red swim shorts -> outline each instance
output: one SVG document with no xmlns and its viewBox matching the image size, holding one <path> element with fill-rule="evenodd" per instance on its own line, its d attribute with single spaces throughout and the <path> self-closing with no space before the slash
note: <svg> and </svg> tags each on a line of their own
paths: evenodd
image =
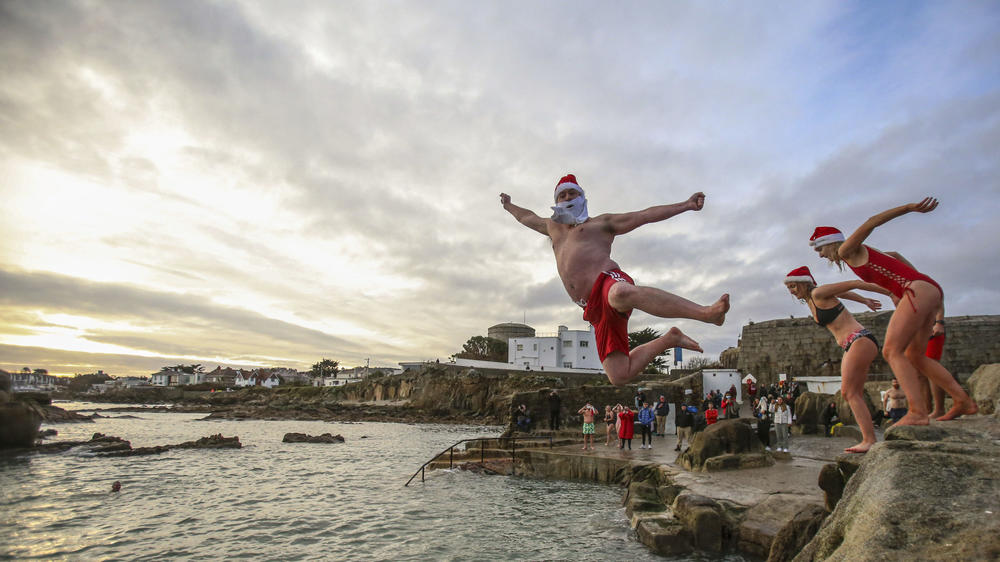
<svg viewBox="0 0 1000 562">
<path fill-rule="evenodd" d="M 941 333 L 933 336 L 930 339 L 927 346 L 925 355 L 939 362 L 943 354 L 943 349 L 945 342 L 945 334 Z"/>
<path fill-rule="evenodd" d="M 617 268 L 600 274 L 594 284 L 585 308 L 583 318 L 594 326 L 599 358 L 602 363 L 611 352 L 619 351 L 628 354 L 629 348 L 627 324 L 631 313 L 623 314 L 614 309 L 608 302 L 607 298 L 609 290 L 615 283 L 624 282 L 634 285 L 632 278 Z"/>
</svg>

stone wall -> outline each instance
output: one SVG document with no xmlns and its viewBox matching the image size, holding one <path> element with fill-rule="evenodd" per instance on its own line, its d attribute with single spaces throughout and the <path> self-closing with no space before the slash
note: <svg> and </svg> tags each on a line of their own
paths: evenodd
<svg viewBox="0 0 1000 562">
<path fill-rule="evenodd" d="M 815 324 L 811 318 L 804 317 L 758 322 L 744 326 L 736 355 L 737 368 L 746 373 L 752 373 L 761 383 L 766 384 L 776 381 L 778 373 L 787 373 L 790 377 L 807 376 L 839 376 L 842 351 L 828 330 Z M 942 360 L 943 365 L 964 380 L 980 365 L 1000 362 L 1000 315 L 946 317 L 947 339 Z M 881 344 L 885 338 L 885 333 L 892 311 L 855 314 L 858 321 L 874 333 Z M 870 373 L 892 375 L 881 354 L 872 364 Z"/>
</svg>

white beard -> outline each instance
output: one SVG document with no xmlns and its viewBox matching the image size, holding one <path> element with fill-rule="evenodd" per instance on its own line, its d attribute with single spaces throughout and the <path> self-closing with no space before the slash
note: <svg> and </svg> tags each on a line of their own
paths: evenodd
<svg viewBox="0 0 1000 562">
<path fill-rule="evenodd" d="M 551 219 L 556 222 L 563 224 L 576 225 L 585 222 L 588 218 L 587 203 L 585 197 L 580 196 L 572 200 L 558 203 L 552 207 L 554 213 Z"/>
</svg>

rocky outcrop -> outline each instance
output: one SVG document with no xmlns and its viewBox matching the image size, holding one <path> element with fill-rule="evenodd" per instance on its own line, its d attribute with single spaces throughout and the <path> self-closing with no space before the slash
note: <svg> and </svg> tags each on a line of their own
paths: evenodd
<svg viewBox="0 0 1000 562">
<path fill-rule="evenodd" d="M 803 513 L 826 513 L 815 502 L 790 494 L 775 494 L 749 509 L 739 525 L 738 534 L 738 547 L 741 552 L 762 558 L 768 558 L 783 529 L 792 524 L 797 531 L 801 526 Z M 781 540 L 783 550 L 787 550 L 790 544 L 800 543 L 805 544 L 808 539 L 802 540 L 802 535 L 788 528 Z M 778 559 L 787 559 L 784 554 Z"/>
<path fill-rule="evenodd" d="M 36 410 L 23 402 L 9 402 L 0 405 L 0 449 L 30 447 L 34 444 L 42 419 Z"/>
<path fill-rule="evenodd" d="M 750 424 L 751 420 L 744 418 L 720 421 L 695 434 L 691 446 L 678 457 L 678 463 L 686 469 L 694 471 L 712 471 L 771 466 L 774 462 L 772 456 L 767 453 Z"/>
<path fill-rule="evenodd" d="M 892 427 L 886 434 L 886 440 L 877 444 L 858 461 L 856 472 L 849 462 L 838 462 L 836 470 L 847 481 L 841 499 L 815 536 L 796 557 L 796 561 L 827 560 L 890 560 L 917 559 L 994 560 L 1000 558 L 1000 498 L 996 484 L 1000 479 L 1000 424 L 990 417 L 976 416 L 924 427 Z M 827 475 L 834 481 L 834 468 Z"/>
<path fill-rule="evenodd" d="M 822 414 L 833 399 L 833 395 L 809 392 L 805 392 L 795 399 L 794 408 L 796 420 L 791 429 L 793 434 L 812 434 L 821 433 L 824 429 L 822 418 Z"/>
<path fill-rule="evenodd" d="M 979 366 L 968 382 L 971 397 L 975 400 L 980 409 L 980 414 L 1000 417 L 1000 363 Z"/>
<path fill-rule="evenodd" d="M 329 433 L 325 433 L 321 435 L 316 436 L 300 433 L 286 433 L 281 442 L 288 443 L 344 443 L 345 439 L 340 435 L 333 435 Z"/>
<path fill-rule="evenodd" d="M 26 453 L 32 452 L 46 454 L 63 452 L 78 447 L 86 447 L 95 457 L 126 457 L 159 454 L 174 449 L 205 449 L 242 448 L 238 437 L 228 437 L 218 434 L 179 444 L 132 448 L 130 441 L 115 436 L 111 436 L 95 432 L 89 441 L 67 441 L 43 444 L 27 449 L 21 449 L 17 452 Z"/>
</svg>

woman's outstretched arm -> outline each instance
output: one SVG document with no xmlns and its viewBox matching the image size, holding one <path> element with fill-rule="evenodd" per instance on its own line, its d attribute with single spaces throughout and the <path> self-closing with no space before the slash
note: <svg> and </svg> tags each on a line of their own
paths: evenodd
<svg viewBox="0 0 1000 562">
<path fill-rule="evenodd" d="M 852 257 L 856 256 L 861 252 L 863 243 L 875 228 L 898 217 L 911 212 L 928 213 L 937 207 L 939 201 L 929 196 L 920 202 L 900 206 L 880 213 L 871 217 L 846 239 L 840 247 L 838 253 L 841 259 L 850 263 Z"/>
</svg>

